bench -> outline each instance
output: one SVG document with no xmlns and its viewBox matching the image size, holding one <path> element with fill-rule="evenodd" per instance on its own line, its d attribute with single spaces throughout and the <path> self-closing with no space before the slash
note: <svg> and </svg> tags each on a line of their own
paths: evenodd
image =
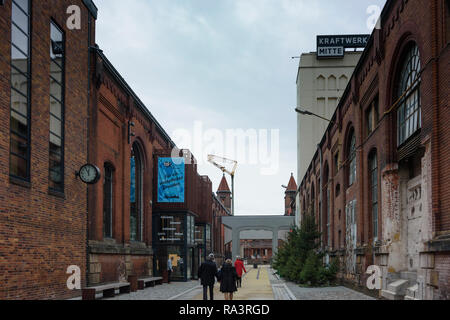
<svg viewBox="0 0 450 320">
<path fill-rule="evenodd" d="M 144 278 L 138 279 L 138 289 L 141 290 L 142 290 L 147 287 L 154 287 L 156 284 L 161 285 L 163 281 L 163 278 L 161 277 L 147 277 L 149 278 Z"/>
<path fill-rule="evenodd" d="M 82 300 L 96 300 L 96 295 L 102 293 L 104 297 L 115 297 L 115 292 L 117 289 L 121 293 L 130 293 L 130 282 L 118 282 L 116 283 L 110 283 L 86 288 L 82 289 Z"/>
</svg>

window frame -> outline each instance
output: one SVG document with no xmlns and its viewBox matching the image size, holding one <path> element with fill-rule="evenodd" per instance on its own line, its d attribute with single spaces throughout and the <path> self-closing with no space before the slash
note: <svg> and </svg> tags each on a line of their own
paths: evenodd
<svg viewBox="0 0 450 320">
<path fill-rule="evenodd" d="M 366 111 L 366 136 L 369 137 L 376 129 L 378 125 L 379 119 L 379 100 L 378 95 L 377 95 L 370 104 Z"/>
<path fill-rule="evenodd" d="M 369 200 L 372 228 L 372 234 L 374 242 L 378 241 L 379 227 L 379 197 L 380 195 L 378 190 L 379 182 L 378 171 L 379 173 L 378 166 L 378 157 L 376 151 L 372 151 L 369 155 L 368 159 L 369 179 L 370 200 Z"/>
<path fill-rule="evenodd" d="M 357 176 L 357 172 L 356 141 L 356 136 L 355 131 L 353 128 L 349 137 L 348 154 L 348 175 L 347 179 L 348 187 L 351 187 L 356 182 Z"/>
<path fill-rule="evenodd" d="M 402 56 L 401 67 L 398 72 L 397 83 L 396 98 L 398 99 L 405 94 L 405 96 L 399 101 L 399 105 L 397 109 L 397 145 L 399 149 L 421 130 L 422 126 L 421 93 L 420 95 L 421 83 L 421 77 L 420 73 L 421 69 L 420 51 L 416 43 L 412 43 L 407 46 L 407 48 Z M 407 93 L 406 91 L 414 82 L 414 84 Z M 416 127 L 416 130 L 410 128 L 410 125 Z M 417 75 L 413 78 L 412 78 L 413 74 Z M 413 101 L 411 104 L 411 98 Z"/>
<path fill-rule="evenodd" d="M 129 227 L 130 241 L 135 242 L 144 242 L 143 231 L 144 203 L 143 201 L 144 193 L 144 157 L 142 149 L 138 143 L 134 142 L 132 146 L 132 151 L 130 159 L 130 164 L 133 156 L 135 159 L 135 194 L 136 216 L 136 237 L 132 239 L 132 232 L 131 217 L 132 213 L 130 200 L 130 220 Z M 130 196 L 131 194 L 131 164 L 130 166 Z M 139 169 L 139 172 L 136 170 Z"/>
<path fill-rule="evenodd" d="M 50 64 L 49 85 L 49 122 L 50 120 L 49 127 L 49 190 L 60 193 L 64 193 L 65 187 L 65 97 L 66 89 L 65 82 L 66 74 L 65 70 L 66 58 L 66 36 L 63 28 L 62 28 L 51 18 L 50 25 L 50 47 L 52 44 L 52 40 L 51 35 L 52 25 L 61 33 L 62 39 L 62 49 L 63 51 L 61 61 L 61 66 L 50 54 L 49 59 Z M 53 183 L 57 183 L 51 179 L 52 168 L 51 165 L 51 154 L 52 152 L 50 146 L 51 142 L 50 137 L 53 135 L 61 139 L 61 158 L 59 167 L 61 176 L 60 188 L 56 188 L 50 184 Z M 61 122 L 61 137 L 51 131 L 51 120 L 52 116 Z M 61 82 L 60 82 L 52 76 L 51 69 L 52 63 L 54 63 L 61 68 Z M 60 100 L 52 94 L 51 88 L 52 80 L 58 83 L 61 89 L 61 100 Z M 61 108 L 61 116 L 59 118 L 51 112 L 51 107 L 52 99 L 59 103 Z"/>
<path fill-rule="evenodd" d="M 114 193 L 115 182 L 114 175 L 115 171 L 113 166 L 109 163 L 107 161 L 104 165 L 104 169 L 103 192 L 103 237 L 109 239 L 113 239 L 114 237 L 113 220 L 114 222 L 114 198 L 115 200 Z M 105 216 L 109 215 L 109 234 L 107 234 L 106 225 L 107 220 Z M 106 212 L 105 207 L 106 199 L 109 203 L 108 212 Z M 106 190 L 107 183 L 108 183 L 109 195 L 109 199 L 106 198 L 107 195 Z M 110 176 L 107 174 L 110 173 Z"/>
<path fill-rule="evenodd" d="M 31 72 L 32 42 L 31 43 L 32 32 L 31 19 L 32 21 L 31 1 L 27 0 L 28 11 L 25 11 L 16 1 L 12 0 L 11 3 L 11 41 L 10 54 L 11 58 L 10 63 L 10 110 L 9 114 L 10 120 L 10 126 L 9 130 L 10 134 L 9 161 L 9 173 L 10 177 L 26 182 L 31 182 L 31 94 L 32 76 Z M 13 119 L 12 114 L 13 112 L 26 119 L 27 125 L 27 130 L 26 137 L 17 132 L 13 131 Z M 14 43 L 13 38 L 13 25 L 23 34 L 27 37 L 28 52 L 26 53 Z M 27 57 L 27 61 L 26 65 L 27 69 L 26 75 L 13 64 L 13 59 L 12 52 L 13 48 L 23 55 Z M 25 118 L 23 114 L 13 109 L 13 91 L 17 94 L 27 99 L 26 105 L 27 113 Z M 25 35 L 25 31 L 13 20 L 13 9 L 14 5 L 24 14 L 27 16 L 28 27 Z M 12 76 L 14 71 L 27 79 L 27 96 L 14 87 Z M 13 135 L 15 135 L 20 139 L 26 139 L 26 156 L 24 157 L 12 151 L 13 145 Z M 12 173 L 12 169 L 13 157 L 18 157 L 26 162 L 25 175 L 24 177 Z"/>
</svg>

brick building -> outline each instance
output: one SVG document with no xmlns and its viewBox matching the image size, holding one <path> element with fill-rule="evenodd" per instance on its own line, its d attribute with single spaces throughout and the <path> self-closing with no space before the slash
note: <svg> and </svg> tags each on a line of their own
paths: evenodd
<svg viewBox="0 0 450 320">
<path fill-rule="evenodd" d="M 213 203 L 212 202 L 213 222 L 212 228 L 213 244 L 213 251 L 215 255 L 217 264 L 221 265 L 227 257 L 230 257 L 229 253 L 232 249 L 226 250 L 225 241 L 226 235 L 225 237 L 226 228 L 221 221 L 221 217 L 226 216 L 231 216 L 231 192 L 228 186 L 225 176 L 224 175 L 216 193 L 217 194 L 212 193 L 212 197 Z"/>
<path fill-rule="evenodd" d="M 88 245 L 89 273 L 89 285 L 127 279 L 128 275 L 146 276 L 153 274 L 152 222 L 154 179 L 154 151 L 162 149 L 172 149 L 175 145 L 167 134 L 106 57 L 96 46 L 91 53 L 91 80 L 94 85 L 91 96 L 89 144 L 89 161 L 102 171 L 102 181 L 89 187 L 89 241 Z"/>
<path fill-rule="evenodd" d="M 284 215 L 287 216 L 295 216 L 296 208 L 297 183 L 296 182 L 294 177 L 292 173 L 291 176 L 287 186 L 286 187 L 284 202 L 284 211 L 285 211 Z"/>
<path fill-rule="evenodd" d="M 380 17 L 381 28 L 375 29 L 343 95 L 304 178 L 300 183 L 299 192 L 302 215 L 314 212 L 322 233 L 322 247 L 327 253 L 327 259 L 339 258 L 342 263 L 341 277 L 352 284 L 365 288 L 367 276 L 366 270 L 369 265 L 379 265 L 382 273 L 382 289 L 379 294 L 389 299 L 450 299 L 450 194 L 449 190 L 450 174 L 446 159 L 450 156 L 449 113 L 444 111 L 448 108 L 449 95 L 450 59 L 449 47 L 450 35 L 450 2 L 446 0 L 388 0 Z"/>
<path fill-rule="evenodd" d="M 0 118 L 0 299 L 48 299 L 71 298 L 81 293 L 67 289 L 67 268 L 73 264 L 80 268 L 83 285 L 86 274 L 87 187 L 74 173 L 87 163 L 88 135 L 87 131 L 89 79 L 88 74 L 88 47 L 94 43 L 95 25 L 97 10 L 91 0 L 48 1 L 7 0 L 0 3 Z M 67 28 L 67 8 L 72 5 L 79 7 L 81 28 L 72 30 Z"/>
</svg>

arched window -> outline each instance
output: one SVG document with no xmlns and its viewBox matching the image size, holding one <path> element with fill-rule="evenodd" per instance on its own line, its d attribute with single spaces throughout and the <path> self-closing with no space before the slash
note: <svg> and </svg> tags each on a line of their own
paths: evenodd
<svg viewBox="0 0 450 320">
<path fill-rule="evenodd" d="M 130 164 L 130 241 L 142 241 L 142 228 L 143 188 L 143 156 L 140 148 L 138 144 L 134 143 L 133 145 Z"/>
<path fill-rule="evenodd" d="M 327 162 L 324 167 L 324 183 L 323 198 L 325 201 L 326 215 L 325 219 L 327 220 L 325 221 L 326 227 L 326 237 L 327 245 L 330 249 L 331 247 L 331 241 L 332 237 L 331 230 L 331 186 L 329 183 L 329 167 Z"/>
<path fill-rule="evenodd" d="M 370 154 L 369 159 L 369 167 L 370 189 L 370 204 L 372 219 L 372 230 L 374 241 L 378 241 L 378 197 L 379 199 L 378 192 L 378 170 L 377 155 L 375 151 Z"/>
<path fill-rule="evenodd" d="M 105 238 L 113 238 L 113 210 L 114 188 L 114 183 L 113 178 L 114 170 L 111 164 L 105 162 L 104 166 L 104 170 L 103 193 L 103 234 Z"/>
<path fill-rule="evenodd" d="M 397 83 L 396 100 L 401 99 L 397 113 L 398 131 L 397 129 L 398 143 L 398 147 L 404 143 L 416 132 L 421 128 L 421 108 L 420 85 L 421 80 L 420 75 L 421 65 L 420 61 L 419 50 L 416 44 L 412 44 L 409 48 L 404 56 Z"/>
<path fill-rule="evenodd" d="M 347 156 L 348 154 L 348 161 L 349 165 L 348 170 L 348 185 L 349 187 L 353 185 L 353 184 L 356 180 L 356 137 L 354 131 L 353 129 L 349 137 L 348 151 Z"/>
</svg>

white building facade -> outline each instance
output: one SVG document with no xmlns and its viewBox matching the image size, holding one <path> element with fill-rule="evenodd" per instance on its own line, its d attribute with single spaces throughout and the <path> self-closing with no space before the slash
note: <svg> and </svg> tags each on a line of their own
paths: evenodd
<svg viewBox="0 0 450 320">
<path fill-rule="evenodd" d="M 354 51 L 345 53 L 344 57 L 326 58 L 318 58 L 316 52 L 307 53 L 301 54 L 297 77 L 297 108 L 301 110 L 308 111 L 327 119 L 331 119 L 335 111 L 339 101 L 358 62 L 361 56 L 362 51 Z M 317 146 L 322 138 L 329 123 L 329 122 L 316 116 L 297 114 L 297 170 L 298 174 L 297 181 L 300 185 L 317 150 Z M 297 194 L 296 201 L 296 214 L 295 221 L 298 226 L 300 223 L 301 204 Z"/>
</svg>

